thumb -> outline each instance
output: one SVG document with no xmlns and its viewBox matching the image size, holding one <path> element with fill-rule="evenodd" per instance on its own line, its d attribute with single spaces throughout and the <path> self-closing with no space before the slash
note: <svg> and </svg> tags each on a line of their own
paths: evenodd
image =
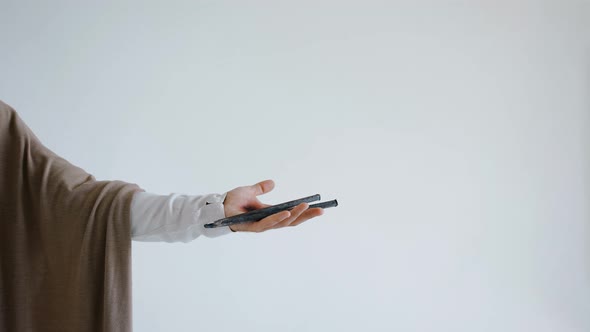
<svg viewBox="0 0 590 332">
<path fill-rule="evenodd" d="M 273 180 L 265 180 L 255 184 L 250 187 L 256 196 L 264 194 L 269 192 L 273 190 L 275 184 Z"/>
</svg>

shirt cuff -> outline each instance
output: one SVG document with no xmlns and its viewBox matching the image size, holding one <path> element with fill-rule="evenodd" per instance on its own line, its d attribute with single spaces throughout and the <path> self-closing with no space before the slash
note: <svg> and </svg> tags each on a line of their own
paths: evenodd
<svg viewBox="0 0 590 332">
<path fill-rule="evenodd" d="M 202 208 L 196 211 L 196 215 L 195 220 L 203 220 L 204 222 L 197 224 L 201 229 L 202 234 L 210 238 L 218 237 L 232 232 L 229 226 L 212 228 L 205 228 L 204 225 L 220 219 L 225 218 L 224 203 L 227 193 L 221 194 L 222 195 L 216 194 L 210 195 L 206 201 L 206 205 Z"/>
</svg>

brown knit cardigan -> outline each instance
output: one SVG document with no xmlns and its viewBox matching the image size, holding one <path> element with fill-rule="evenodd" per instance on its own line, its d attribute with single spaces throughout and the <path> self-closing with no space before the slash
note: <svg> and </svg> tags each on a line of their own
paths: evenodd
<svg viewBox="0 0 590 332">
<path fill-rule="evenodd" d="M 60 157 L 43 145 L 12 108 L 0 101 L 0 331 L 131 331 L 131 245 L 129 212 L 133 193 L 143 190 L 136 185 L 120 181 L 98 181 L 91 175 Z"/>
</svg>

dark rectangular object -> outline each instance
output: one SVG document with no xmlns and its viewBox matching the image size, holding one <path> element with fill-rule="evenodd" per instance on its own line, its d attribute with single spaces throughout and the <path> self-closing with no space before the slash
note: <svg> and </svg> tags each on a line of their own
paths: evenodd
<svg viewBox="0 0 590 332">
<path fill-rule="evenodd" d="M 212 228 L 225 226 L 261 220 L 273 214 L 286 210 L 290 210 L 302 203 L 308 203 L 320 200 L 321 196 L 318 194 L 283 203 L 252 211 L 230 217 L 220 219 L 211 223 L 203 225 L 206 228 Z M 326 208 L 338 206 L 337 200 L 310 205 L 309 208 Z"/>
</svg>

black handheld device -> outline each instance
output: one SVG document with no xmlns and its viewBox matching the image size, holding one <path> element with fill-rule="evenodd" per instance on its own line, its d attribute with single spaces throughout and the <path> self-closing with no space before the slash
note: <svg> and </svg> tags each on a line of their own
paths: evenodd
<svg viewBox="0 0 590 332">
<path fill-rule="evenodd" d="M 237 215 L 220 219 L 204 225 L 205 228 L 213 228 L 249 222 L 258 221 L 263 219 L 273 214 L 286 210 L 290 210 L 302 203 L 309 203 L 321 200 L 320 194 L 310 196 L 260 209 L 251 211 Z M 333 200 L 325 202 L 312 204 L 308 208 L 329 208 L 338 206 L 337 200 Z"/>
</svg>

